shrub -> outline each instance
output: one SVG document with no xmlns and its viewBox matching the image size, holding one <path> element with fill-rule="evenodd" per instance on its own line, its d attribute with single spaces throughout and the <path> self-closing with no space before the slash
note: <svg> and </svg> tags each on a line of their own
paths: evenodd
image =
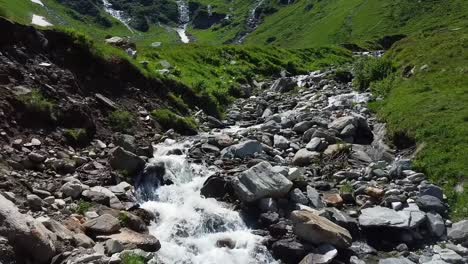
<svg viewBox="0 0 468 264">
<path fill-rule="evenodd" d="M 134 254 L 128 253 L 126 254 L 122 254 L 122 264 L 143 264 L 147 263 L 144 257 Z"/>
<path fill-rule="evenodd" d="M 395 69 L 391 61 L 387 59 L 381 58 L 363 58 L 356 61 L 354 68 L 354 76 L 355 78 L 353 83 L 355 88 L 362 91 L 368 88 L 372 82 L 381 81 L 395 71 Z"/>
<path fill-rule="evenodd" d="M 135 124 L 136 117 L 131 113 L 127 111 L 123 110 L 116 110 L 110 114 L 109 119 L 110 124 L 114 130 L 116 130 L 122 132 L 128 132 L 132 130 Z"/>
<path fill-rule="evenodd" d="M 19 97 L 20 100 L 24 105 L 27 111 L 35 113 L 39 113 L 46 114 L 50 116 L 51 115 L 54 108 L 54 103 L 45 98 L 38 90 L 34 90 L 30 93 Z"/>
<path fill-rule="evenodd" d="M 80 200 L 76 209 L 75 208 L 75 213 L 83 215 L 92 207 L 92 204 L 89 202 L 82 200 Z"/>
<path fill-rule="evenodd" d="M 71 145 L 82 146 L 86 145 L 89 141 L 89 138 L 86 130 L 82 128 L 76 128 L 72 129 L 69 129 L 65 130 L 64 135 L 67 140 Z"/>
<path fill-rule="evenodd" d="M 353 193 L 353 189 L 352 185 L 348 182 L 347 182 L 341 186 L 340 189 L 340 194 L 351 194 Z"/>
<path fill-rule="evenodd" d="M 183 117 L 178 115 L 174 113 L 168 109 L 161 109 L 157 110 L 151 111 L 151 115 L 164 129 L 168 129 L 172 128 L 176 131 L 182 134 L 190 135 L 196 134 L 197 126 L 196 122 L 193 118 L 189 117 Z"/>
</svg>

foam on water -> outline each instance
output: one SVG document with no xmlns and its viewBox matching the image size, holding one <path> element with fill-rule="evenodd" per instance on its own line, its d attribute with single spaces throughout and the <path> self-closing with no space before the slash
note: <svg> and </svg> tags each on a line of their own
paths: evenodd
<svg viewBox="0 0 468 264">
<path fill-rule="evenodd" d="M 119 21 L 126 26 L 129 31 L 133 33 L 134 33 L 133 29 L 129 26 L 130 19 L 126 17 L 125 18 L 124 12 L 119 10 L 113 9 L 112 4 L 107 0 L 102 0 L 103 5 L 106 12 Z"/>
<path fill-rule="evenodd" d="M 44 6 L 44 5 L 41 0 L 31 0 L 31 2 L 38 4 L 42 6 Z"/>
<path fill-rule="evenodd" d="M 54 25 L 49 22 L 42 16 L 37 15 L 33 14 L 31 24 L 32 24 L 45 27 L 53 26 Z"/>
<path fill-rule="evenodd" d="M 150 227 L 150 232 L 160 240 L 162 248 L 157 252 L 157 259 L 163 263 L 184 264 L 225 264 L 276 263 L 267 250 L 261 243 L 264 238 L 252 234 L 238 213 L 228 205 L 211 198 L 205 198 L 200 195 L 200 190 L 207 178 L 216 171 L 203 165 L 188 163 L 186 155 L 171 155 L 171 150 L 178 149 L 185 153 L 190 145 L 190 142 L 177 143 L 172 140 L 166 140 L 166 142 L 155 146 L 155 153 L 151 163 L 164 163 L 165 169 L 165 176 L 169 177 L 174 184 L 161 186 L 154 189 L 154 200 L 145 202 L 142 207 L 154 213 L 159 217 Z M 227 241 L 232 241 L 234 248 L 218 246 L 219 241 Z"/>
<path fill-rule="evenodd" d="M 190 22 L 189 9 L 188 2 L 185 0 L 177 0 L 176 2 L 178 6 L 179 16 L 179 21 L 180 25 L 179 27 L 175 29 L 183 43 L 189 43 L 190 41 L 186 33 L 188 23 Z"/>
</svg>

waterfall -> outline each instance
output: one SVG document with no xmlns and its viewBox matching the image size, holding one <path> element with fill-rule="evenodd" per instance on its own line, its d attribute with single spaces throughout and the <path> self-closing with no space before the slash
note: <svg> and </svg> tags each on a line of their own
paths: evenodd
<svg viewBox="0 0 468 264">
<path fill-rule="evenodd" d="M 112 4 L 107 0 L 102 0 L 103 5 L 106 12 L 119 21 L 126 26 L 131 33 L 134 33 L 133 29 L 129 26 L 130 19 L 125 17 L 124 12 L 119 10 L 117 10 L 112 8 Z"/>
<path fill-rule="evenodd" d="M 251 10 L 249 16 L 247 20 L 247 25 L 248 29 L 247 32 L 244 33 L 239 36 L 235 42 L 239 44 L 243 43 L 243 42 L 250 32 L 251 32 L 258 26 L 259 20 L 256 15 L 256 12 L 259 7 L 263 4 L 264 0 L 258 0 L 255 4 L 253 8 Z"/>
<path fill-rule="evenodd" d="M 180 0 L 176 1 L 177 5 L 178 5 L 179 17 L 179 22 L 180 24 L 178 28 L 176 28 L 176 32 L 177 32 L 180 38 L 183 43 L 189 43 L 190 41 L 186 33 L 187 26 L 190 20 L 188 4 L 186 0 Z"/>
<path fill-rule="evenodd" d="M 149 180 L 143 180 L 149 176 L 144 174 L 137 185 L 139 197 L 146 200 L 141 206 L 157 215 L 157 220 L 149 226 L 150 232 L 160 240 L 162 247 L 157 253 L 157 260 L 162 263 L 185 264 L 239 264 L 276 263 L 262 243 L 263 237 L 252 234 L 238 213 L 227 204 L 218 201 L 212 198 L 205 198 L 200 195 L 200 190 L 206 179 L 214 173 L 215 169 L 189 162 L 186 154 L 191 144 L 190 141 L 179 143 L 172 140 L 167 140 L 155 146 L 154 158 L 150 162 L 148 166 L 153 166 L 157 168 L 164 166 L 164 170 L 158 169 L 151 170 Z M 160 185 L 161 180 L 168 180 L 173 183 L 169 185 Z"/>
</svg>

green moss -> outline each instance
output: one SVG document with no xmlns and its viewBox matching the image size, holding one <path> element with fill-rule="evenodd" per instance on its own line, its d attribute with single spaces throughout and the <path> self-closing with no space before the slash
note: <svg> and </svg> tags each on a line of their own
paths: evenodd
<svg viewBox="0 0 468 264">
<path fill-rule="evenodd" d="M 121 258 L 122 260 L 122 264 L 143 264 L 147 263 L 147 262 L 144 257 L 134 254 L 128 253 L 126 254 L 122 254 Z"/>
<path fill-rule="evenodd" d="M 111 113 L 108 118 L 110 124 L 113 129 L 117 131 L 124 132 L 129 132 L 133 130 L 136 122 L 136 118 L 134 114 L 130 113 L 129 111 L 121 110 L 116 110 Z"/>
<path fill-rule="evenodd" d="M 39 113 L 44 114 L 51 115 L 55 106 L 55 104 L 51 101 L 43 96 L 41 92 L 37 90 L 32 90 L 32 92 L 26 95 L 23 95 L 19 97 L 19 99 L 24 105 L 27 111 L 33 113 Z"/>
<path fill-rule="evenodd" d="M 195 134 L 197 130 L 197 126 L 196 122 L 193 118 L 189 117 L 183 117 L 178 115 L 174 113 L 168 109 L 161 109 L 157 110 L 151 111 L 151 115 L 164 129 L 168 129 L 172 128 L 176 131 L 182 134 Z"/>
<path fill-rule="evenodd" d="M 119 221 L 121 225 L 122 226 L 124 227 L 128 226 L 130 219 L 130 218 L 126 212 L 120 212 L 118 216 Z"/>
<path fill-rule="evenodd" d="M 185 102 L 181 96 L 178 96 L 173 93 L 169 93 L 169 98 L 177 110 L 181 113 L 188 113 L 189 107 Z"/>
<path fill-rule="evenodd" d="M 75 145 L 82 146 L 87 144 L 89 140 L 88 135 L 86 129 L 80 128 L 75 128 L 73 129 L 67 129 L 64 131 L 64 135 L 65 137 L 71 145 Z"/>
</svg>

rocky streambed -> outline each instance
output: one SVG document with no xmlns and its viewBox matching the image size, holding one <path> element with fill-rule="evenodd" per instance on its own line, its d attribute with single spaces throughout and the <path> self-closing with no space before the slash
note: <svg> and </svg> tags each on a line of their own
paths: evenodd
<svg viewBox="0 0 468 264">
<path fill-rule="evenodd" d="M 55 132 L 26 130 L 27 134 L 5 133 L 18 126 L 13 120 L 2 128 L 0 191 L 0 263 L 131 263 L 136 260 L 149 263 L 240 263 L 383 263 L 468 263 L 468 220 L 452 223 L 448 218 L 449 208 L 441 188 L 429 182 L 424 174 L 413 170 L 411 160 L 386 144 L 385 125 L 380 123 L 367 107 L 372 94 L 355 92 L 349 79 L 335 79 L 333 70 L 300 76 L 283 77 L 273 81 L 259 84 L 251 97 L 237 100 L 228 110 L 224 122 L 198 112 L 200 131 L 197 136 L 180 136 L 171 130 L 161 134 L 150 133 L 131 135 L 120 133 L 94 140 L 89 146 L 75 149 L 62 144 Z M 145 129 L 151 128 L 148 112 L 141 110 L 139 114 Z M 108 107 L 115 104 L 108 98 L 100 94 L 95 101 Z M 29 89 L 14 86 L 14 93 L 27 93 Z"/>
</svg>

